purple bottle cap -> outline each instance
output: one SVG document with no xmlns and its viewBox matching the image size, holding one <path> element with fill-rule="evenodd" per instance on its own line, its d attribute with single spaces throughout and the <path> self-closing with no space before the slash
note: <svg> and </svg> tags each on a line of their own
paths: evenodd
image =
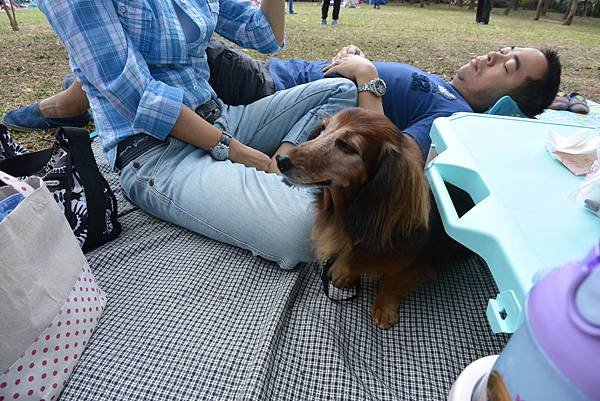
<svg viewBox="0 0 600 401">
<path fill-rule="evenodd" d="M 556 367 L 575 385 L 592 400 L 600 401 L 600 326 L 597 321 L 590 321 L 584 317 L 577 302 L 577 294 L 580 288 L 586 291 L 581 286 L 592 273 L 600 267 L 600 243 L 598 243 L 583 261 L 569 263 L 548 272 L 532 289 L 528 295 L 526 309 L 526 318 L 539 345 Z M 600 299 L 592 299 L 600 292 L 596 289 L 591 296 L 583 297 L 600 305 Z"/>
</svg>

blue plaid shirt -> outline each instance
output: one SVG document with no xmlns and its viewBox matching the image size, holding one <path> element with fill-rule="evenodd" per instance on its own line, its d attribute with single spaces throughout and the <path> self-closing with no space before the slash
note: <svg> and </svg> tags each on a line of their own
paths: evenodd
<svg viewBox="0 0 600 401">
<path fill-rule="evenodd" d="M 116 159 L 116 145 L 123 139 L 136 133 L 145 133 L 162 140 L 167 137 L 179 115 L 182 103 L 193 109 L 217 96 L 208 83 L 209 71 L 205 50 L 214 31 L 243 47 L 255 49 L 264 53 L 272 53 L 281 49 L 264 14 L 248 0 L 39 0 L 39 6 L 68 50 L 71 67 L 81 82 L 92 107 L 96 128 L 103 144 L 105 154 L 113 167 Z M 196 41 L 187 43 L 174 7 L 176 3 L 198 27 L 200 34 Z"/>
</svg>

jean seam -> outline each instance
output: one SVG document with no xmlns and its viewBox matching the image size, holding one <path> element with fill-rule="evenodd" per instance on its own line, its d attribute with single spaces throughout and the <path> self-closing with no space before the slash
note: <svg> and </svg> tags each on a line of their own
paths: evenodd
<svg viewBox="0 0 600 401">
<path fill-rule="evenodd" d="M 169 139 L 169 142 L 162 153 L 161 154 L 157 162 L 153 168 L 150 174 L 150 178 L 154 177 L 160 166 L 164 160 L 166 155 L 171 149 L 175 144 L 175 142 L 171 139 Z M 137 180 L 137 175 L 136 178 Z"/>
</svg>

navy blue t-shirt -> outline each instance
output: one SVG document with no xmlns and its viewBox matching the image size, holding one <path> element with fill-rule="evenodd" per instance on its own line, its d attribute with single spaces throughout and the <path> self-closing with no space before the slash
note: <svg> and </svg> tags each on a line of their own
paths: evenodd
<svg viewBox="0 0 600 401">
<path fill-rule="evenodd" d="M 456 112 L 473 112 L 472 108 L 452 85 L 436 75 L 427 73 L 417 68 L 406 64 L 385 62 L 374 62 L 380 76 L 387 84 L 387 91 L 382 100 L 385 115 L 401 130 L 412 136 L 419 145 L 426 158 L 431 142 L 429 134 L 434 118 L 449 116 Z M 277 91 L 324 78 L 322 70 L 329 62 L 319 61 L 312 62 L 295 59 L 285 61 L 273 58 L 269 62 L 268 67 Z"/>
</svg>

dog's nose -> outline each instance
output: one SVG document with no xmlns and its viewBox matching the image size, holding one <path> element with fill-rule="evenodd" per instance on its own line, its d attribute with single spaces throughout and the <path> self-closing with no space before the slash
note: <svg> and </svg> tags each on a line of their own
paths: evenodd
<svg viewBox="0 0 600 401">
<path fill-rule="evenodd" d="M 292 160 L 287 156 L 283 155 L 277 155 L 276 157 L 277 165 L 280 171 L 283 173 L 290 170 L 294 167 Z"/>
</svg>

